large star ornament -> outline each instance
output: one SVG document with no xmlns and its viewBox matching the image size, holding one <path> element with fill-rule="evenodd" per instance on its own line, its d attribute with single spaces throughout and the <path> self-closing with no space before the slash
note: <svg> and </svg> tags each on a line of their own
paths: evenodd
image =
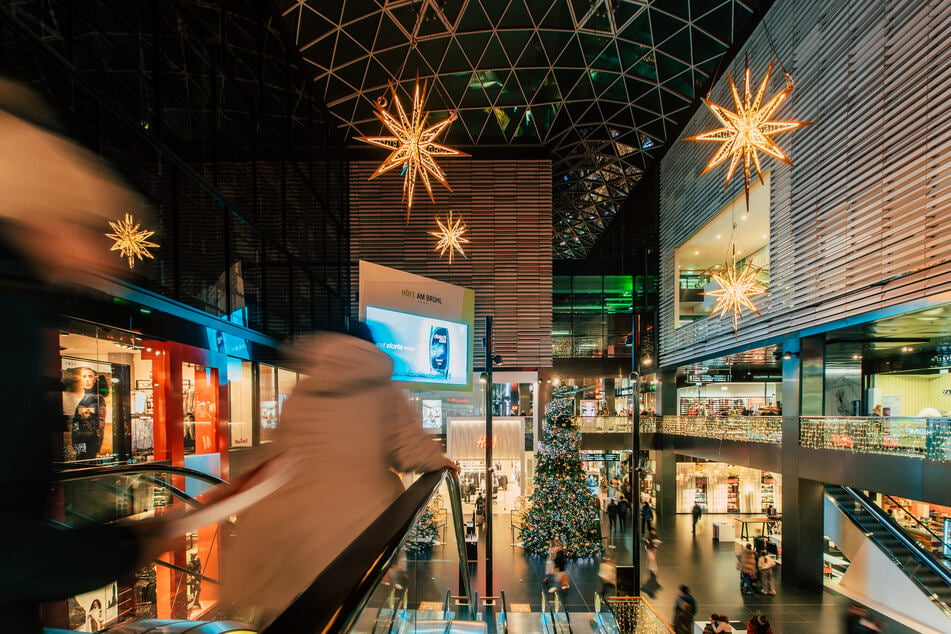
<svg viewBox="0 0 951 634">
<path fill-rule="evenodd" d="M 159 248 L 160 245 L 147 240 L 156 232 L 150 230 L 140 229 L 140 224 L 134 222 L 132 214 L 126 213 L 123 220 L 108 221 L 114 233 L 104 234 L 115 241 L 110 251 L 119 251 L 121 256 L 126 258 L 130 269 L 134 268 L 135 258 L 142 259 L 146 257 L 153 260 L 153 255 L 149 252 L 149 248 Z"/>
<path fill-rule="evenodd" d="M 721 320 L 727 314 L 732 313 L 733 325 L 733 332 L 737 332 L 739 319 L 744 308 L 756 314 L 760 314 L 751 297 L 768 292 L 757 279 L 760 268 L 747 264 L 741 273 L 738 269 L 734 260 L 731 264 L 727 264 L 722 274 L 713 273 L 713 277 L 720 288 L 702 293 L 704 295 L 715 297 L 718 301 L 710 315 L 720 315 Z"/>
<path fill-rule="evenodd" d="M 706 173 L 730 157 L 730 162 L 724 186 L 728 185 L 738 166 L 742 163 L 745 189 L 749 191 L 751 168 L 755 168 L 758 177 L 763 183 L 763 177 L 758 151 L 791 165 L 791 161 L 772 140 L 771 136 L 808 125 L 812 122 L 769 120 L 791 92 L 793 85 L 787 74 L 785 88 L 763 105 L 763 99 L 773 67 L 772 61 L 755 95 L 751 91 L 750 69 L 747 63 L 744 75 L 744 93 L 741 98 L 731 75 L 727 73 L 735 110 L 731 111 L 704 98 L 703 101 L 724 127 L 690 137 L 685 140 L 698 141 L 721 142 L 721 146 L 700 174 Z"/>
<path fill-rule="evenodd" d="M 469 155 L 437 143 L 436 139 L 458 117 L 454 111 L 448 118 L 427 127 L 428 113 L 423 111 L 426 93 L 426 84 L 421 87 L 418 81 L 415 86 L 412 113 L 407 115 L 397 95 L 395 86 L 390 84 L 393 101 L 397 113 L 395 117 L 385 109 L 385 100 L 379 100 L 375 114 L 394 136 L 355 137 L 361 141 L 393 151 L 375 171 L 370 180 L 402 165 L 404 178 L 403 199 L 407 205 L 407 224 L 410 216 L 417 177 L 421 180 L 431 199 L 434 203 L 430 176 L 441 183 L 451 191 L 444 172 L 435 161 L 436 156 L 465 156 Z"/>
<path fill-rule="evenodd" d="M 448 251 L 449 259 L 449 265 L 451 266 L 453 259 L 454 251 L 458 251 L 463 257 L 466 257 L 462 245 L 471 242 L 466 238 L 462 237 L 467 230 L 466 226 L 463 222 L 461 217 L 453 218 L 453 212 L 451 209 L 445 223 L 437 217 L 435 220 L 439 228 L 438 231 L 427 232 L 431 235 L 438 238 L 438 241 L 434 251 L 440 251 L 440 256 L 444 256 Z"/>
</svg>

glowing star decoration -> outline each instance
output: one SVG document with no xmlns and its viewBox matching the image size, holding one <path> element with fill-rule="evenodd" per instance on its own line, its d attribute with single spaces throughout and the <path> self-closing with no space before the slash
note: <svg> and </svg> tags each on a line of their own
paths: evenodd
<svg viewBox="0 0 951 634">
<path fill-rule="evenodd" d="M 427 127 L 428 114 L 423 111 L 427 87 L 417 82 L 414 93 L 412 113 L 407 115 L 397 95 L 395 85 L 390 85 L 396 116 L 385 110 L 385 98 L 378 101 L 376 115 L 394 136 L 360 137 L 355 139 L 393 151 L 374 172 L 370 179 L 402 166 L 404 175 L 403 198 L 407 205 L 407 224 L 410 216 L 417 177 L 421 180 L 431 199 L 434 203 L 430 177 L 438 181 L 451 191 L 444 172 L 435 161 L 435 157 L 469 156 L 469 155 L 437 143 L 436 139 L 458 116 L 451 112 L 450 117 Z"/>
<path fill-rule="evenodd" d="M 746 65 L 744 77 L 744 93 L 741 98 L 731 75 L 727 74 L 736 112 L 731 111 L 704 98 L 704 102 L 724 127 L 687 138 L 692 141 L 722 142 L 721 146 L 700 174 L 705 174 L 730 157 L 730 163 L 725 182 L 725 187 L 729 182 L 742 161 L 745 190 L 749 191 L 751 167 L 755 169 L 761 182 L 763 178 L 758 151 L 791 165 L 791 161 L 772 140 L 771 136 L 808 125 L 812 122 L 786 121 L 774 121 L 768 120 L 785 100 L 793 88 L 793 84 L 787 73 L 785 88 L 763 105 L 763 99 L 773 67 L 772 61 L 755 95 L 751 92 L 750 67 Z"/>
<path fill-rule="evenodd" d="M 763 294 L 767 291 L 757 279 L 759 268 L 748 264 L 741 273 L 737 270 L 735 259 L 731 264 L 727 264 L 725 270 L 721 274 L 713 273 L 713 277 L 719 287 L 718 289 L 704 292 L 703 295 L 715 297 L 718 301 L 710 315 L 719 314 L 721 319 L 728 313 L 732 313 L 733 325 L 733 332 L 737 333 L 738 323 L 744 308 L 749 310 L 756 314 L 760 314 L 751 298 L 757 295 Z"/>
<path fill-rule="evenodd" d="M 142 259 L 146 257 L 153 260 L 153 255 L 149 252 L 148 248 L 159 248 L 160 245 L 147 240 L 156 232 L 150 230 L 140 229 L 140 225 L 134 222 L 132 214 L 126 213 L 122 221 L 108 221 L 114 233 L 104 234 L 115 241 L 110 251 L 120 251 L 121 256 L 126 257 L 130 269 L 134 268 L 135 258 Z"/>
<path fill-rule="evenodd" d="M 454 251 L 458 251 L 463 257 L 467 257 L 461 245 L 470 242 L 467 238 L 462 237 L 467 230 L 466 226 L 463 222 L 461 217 L 453 218 L 453 212 L 451 209 L 445 223 L 437 217 L 435 220 L 439 227 L 439 231 L 427 232 L 431 235 L 439 239 L 434 251 L 440 251 L 440 256 L 444 256 L 448 251 L 449 257 L 449 265 L 452 265 Z"/>
</svg>

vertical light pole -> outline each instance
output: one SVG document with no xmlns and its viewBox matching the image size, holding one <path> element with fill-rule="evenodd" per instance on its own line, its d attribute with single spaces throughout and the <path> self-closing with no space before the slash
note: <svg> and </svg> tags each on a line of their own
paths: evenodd
<svg viewBox="0 0 951 634">
<path fill-rule="evenodd" d="M 640 441 L 639 429 L 640 417 L 640 314 L 635 310 L 632 337 L 632 370 L 630 377 L 632 384 L 632 447 L 631 462 L 628 476 L 630 480 L 632 512 L 632 562 L 634 570 L 633 591 L 633 596 L 640 596 L 640 530 L 639 515 L 641 503 L 640 499 L 641 493 L 639 465 Z"/>
<path fill-rule="evenodd" d="M 485 355 L 485 369 L 484 374 L 486 379 L 485 388 L 485 478 L 486 486 L 485 519 L 486 524 L 485 537 L 485 557 L 486 561 L 485 588 L 485 596 L 493 596 L 492 572 L 493 550 L 492 512 L 493 466 L 493 425 L 492 402 L 493 380 L 492 325 L 492 316 L 486 316 L 484 341 Z"/>
</svg>

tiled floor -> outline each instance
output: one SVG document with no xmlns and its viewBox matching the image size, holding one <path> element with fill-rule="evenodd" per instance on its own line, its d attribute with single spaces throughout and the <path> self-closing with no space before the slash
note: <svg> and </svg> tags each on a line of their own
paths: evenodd
<svg viewBox="0 0 951 634">
<path fill-rule="evenodd" d="M 849 600 L 833 592 L 807 593 L 777 584 L 776 596 L 744 596 L 740 592 L 732 543 L 720 543 L 712 541 L 710 517 L 705 517 L 696 536 L 691 536 L 689 515 L 663 520 L 657 527 L 662 544 L 658 553 L 660 588 L 648 598 L 655 610 L 668 621 L 672 615 L 674 599 L 681 583 L 689 586 L 698 603 L 698 619 L 715 612 L 728 615 L 731 620 L 745 622 L 752 614 L 761 613 L 768 615 L 776 634 L 806 634 L 843 632 L 843 613 Z M 508 604 L 529 604 L 534 612 L 539 611 L 544 587 L 544 561 L 540 556 L 526 555 L 521 547 L 514 544 L 508 513 L 496 515 L 494 525 L 493 592 L 504 591 Z M 456 558 L 451 544 L 437 548 L 421 561 L 409 563 L 414 576 L 411 601 L 438 601 L 444 598 L 449 584 L 455 592 Z M 597 577 L 598 560 L 569 561 L 568 568 L 573 583 L 564 600 L 570 612 L 593 612 L 593 594 L 602 587 Z M 620 565 L 631 564 L 631 536 L 629 528 L 626 534 L 615 537 L 616 548 L 610 551 Z M 474 588 L 480 596 L 486 596 L 484 553 L 484 541 L 480 539 L 480 562 L 474 566 Z M 915 631 L 888 620 L 886 634 L 905 634 Z"/>
</svg>

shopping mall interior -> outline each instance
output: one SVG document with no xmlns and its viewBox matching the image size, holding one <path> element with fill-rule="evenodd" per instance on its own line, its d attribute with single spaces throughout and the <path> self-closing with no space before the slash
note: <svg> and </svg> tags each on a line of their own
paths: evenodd
<svg viewBox="0 0 951 634">
<path fill-rule="evenodd" d="M 228 0 L 11 0 L 0 5 L 0 258 L 9 462 L 4 468 L 2 608 L 12 632 L 720 632 L 777 632 L 951 632 L 951 231 L 951 48 L 951 2 L 899 0 Z M 257 534 L 268 504 L 293 499 L 296 511 Z M 260 571 L 261 599 L 236 592 L 239 567 Z M 382 497 L 372 481 L 378 471 L 406 490 Z M 370 378 L 363 357 L 385 367 L 383 379 Z M 339 525 L 329 543 L 306 540 Z"/>
</svg>

